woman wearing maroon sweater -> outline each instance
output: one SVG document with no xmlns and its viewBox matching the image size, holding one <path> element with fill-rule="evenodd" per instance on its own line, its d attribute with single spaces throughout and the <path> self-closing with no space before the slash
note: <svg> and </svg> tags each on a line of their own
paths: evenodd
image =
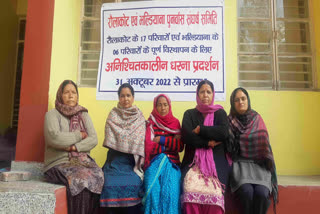
<svg viewBox="0 0 320 214">
<path fill-rule="evenodd" d="M 180 213 L 180 203 L 179 199 L 180 195 L 180 178 L 181 178 L 179 154 L 183 149 L 183 144 L 181 140 L 180 129 L 180 122 L 172 114 L 170 98 L 164 94 L 161 94 L 154 98 L 154 108 L 148 120 L 148 123 L 146 131 L 145 150 L 145 177 L 144 181 L 145 193 L 143 200 L 145 210 L 145 214 L 154 213 Z"/>
</svg>

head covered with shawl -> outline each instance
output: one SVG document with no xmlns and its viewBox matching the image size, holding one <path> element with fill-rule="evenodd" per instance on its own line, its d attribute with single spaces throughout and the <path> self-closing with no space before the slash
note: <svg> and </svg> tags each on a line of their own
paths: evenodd
<svg viewBox="0 0 320 214">
<path fill-rule="evenodd" d="M 118 103 L 117 107 L 114 107 L 109 114 L 106 122 L 105 129 L 105 139 L 103 144 L 105 147 L 113 149 L 117 151 L 129 154 L 133 154 L 135 159 L 136 164 L 134 170 L 142 179 L 142 167 L 144 160 L 144 145 L 146 125 L 145 124 L 145 119 L 141 111 L 134 105 L 129 107 L 125 108 Z M 127 83 L 123 83 L 119 88 L 118 93 L 119 99 L 124 88 L 129 88 L 133 97 L 134 93 L 132 86 Z"/>
<path fill-rule="evenodd" d="M 153 107 L 153 109 L 148 120 L 148 126 L 146 134 L 145 145 L 145 151 L 146 155 L 145 160 L 145 167 L 147 167 L 150 165 L 151 157 L 147 154 L 150 154 L 152 149 L 151 145 L 153 144 L 152 139 L 154 138 L 153 127 L 154 125 L 160 129 L 172 134 L 176 135 L 181 133 L 181 128 L 179 120 L 175 117 L 173 116 L 172 112 L 171 101 L 169 97 L 164 94 L 160 94 L 154 98 Z M 161 96 L 165 98 L 169 106 L 169 110 L 167 114 L 163 116 L 159 114 L 158 110 L 157 109 L 157 103 L 159 99 Z"/>
<path fill-rule="evenodd" d="M 178 119 L 173 116 L 172 112 L 171 101 L 169 97 L 167 95 L 163 94 L 160 94 L 154 98 L 153 107 L 153 109 L 149 118 L 149 121 L 155 123 L 160 129 L 168 131 L 169 133 L 176 134 L 180 134 L 180 123 Z M 158 110 L 157 109 L 157 103 L 159 99 L 159 98 L 163 97 L 166 99 L 169 106 L 169 110 L 167 114 L 163 116 L 159 114 Z"/>
<path fill-rule="evenodd" d="M 231 131 L 230 138 L 231 144 L 237 149 L 233 149 L 234 155 L 233 153 L 233 158 L 238 156 L 254 160 L 261 165 L 262 165 L 271 171 L 272 177 L 272 191 L 274 202 L 277 202 L 278 192 L 276 170 L 272 150 L 269 142 L 269 138 L 266 126 L 261 116 L 255 111 L 251 109 L 250 97 L 247 91 L 243 88 L 239 87 L 234 90 L 231 95 L 230 100 L 231 107 L 230 112 L 228 118 L 230 125 Z M 241 114 L 237 112 L 236 107 L 236 96 L 239 91 L 241 91 L 245 94 L 248 105 L 247 111 Z"/>
<path fill-rule="evenodd" d="M 85 129 L 83 121 L 81 116 L 81 112 L 88 112 L 88 110 L 82 106 L 78 105 L 78 99 L 79 97 L 77 85 L 71 80 L 64 80 L 60 85 L 57 92 L 56 97 L 55 104 L 55 108 L 64 116 L 70 119 L 70 131 L 80 130 L 81 131 L 85 131 Z M 77 100 L 75 105 L 73 106 L 64 103 L 63 99 L 63 95 L 65 87 L 70 84 L 73 85 L 76 91 L 77 95 Z"/>
<path fill-rule="evenodd" d="M 200 112 L 205 116 L 203 125 L 206 126 L 214 126 L 214 113 L 218 110 L 223 108 L 222 106 L 214 104 L 215 90 L 212 82 L 208 80 L 204 80 L 199 83 L 199 84 L 197 88 L 197 97 L 196 95 L 197 104 L 196 109 Z M 195 152 L 194 161 L 194 162 L 199 168 L 202 174 L 207 178 L 211 176 L 217 177 L 217 173 L 215 163 L 214 161 L 212 148 L 208 147 L 210 148 L 197 148 Z M 213 96 L 212 99 L 211 103 L 208 105 L 202 103 L 199 94 L 201 87 L 206 84 L 209 85 L 212 91 Z"/>
</svg>

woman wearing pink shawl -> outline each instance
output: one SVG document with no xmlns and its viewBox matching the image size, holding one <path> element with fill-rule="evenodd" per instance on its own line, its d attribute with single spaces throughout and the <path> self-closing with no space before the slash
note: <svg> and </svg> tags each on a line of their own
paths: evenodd
<svg viewBox="0 0 320 214">
<path fill-rule="evenodd" d="M 212 82 L 204 80 L 198 84 L 196 97 L 197 101 L 196 108 L 187 110 L 184 114 L 182 125 L 182 141 L 186 144 L 185 153 L 181 167 L 182 171 L 183 187 L 182 199 L 184 213 L 202 214 L 209 213 L 216 213 L 220 214 L 224 213 L 224 189 L 228 182 L 230 167 L 225 155 L 224 143 L 228 137 L 228 124 L 227 115 L 222 106 L 218 105 L 214 105 L 214 88 Z"/>
<path fill-rule="evenodd" d="M 180 138 L 181 138 L 180 123 L 178 119 L 173 116 L 171 108 L 171 102 L 168 96 L 164 94 L 161 94 L 154 98 L 154 108 L 148 120 L 145 143 L 145 178 L 144 183 L 145 191 L 145 195 L 143 199 L 145 214 L 157 213 L 158 214 L 180 214 L 180 177 L 181 179 L 179 152 L 183 151 L 183 144 Z"/>
</svg>

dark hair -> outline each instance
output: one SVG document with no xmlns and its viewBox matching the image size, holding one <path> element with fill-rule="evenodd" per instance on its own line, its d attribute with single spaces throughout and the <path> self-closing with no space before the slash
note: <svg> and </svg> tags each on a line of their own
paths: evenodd
<svg viewBox="0 0 320 214">
<path fill-rule="evenodd" d="M 206 79 L 204 80 L 203 80 L 198 84 L 197 89 L 197 96 L 198 94 L 200 89 L 204 84 L 208 84 L 211 88 L 213 93 L 214 91 L 214 86 L 212 82 Z"/>
<path fill-rule="evenodd" d="M 128 83 L 125 83 L 121 85 L 118 90 L 118 97 L 120 97 L 121 90 L 124 88 L 129 88 L 133 97 L 134 97 L 134 90 L 132 86 Z"/>
<path fill-rule="evenodd" d="M 66 85 L 71 84 L 75 87 L 77 93 L 78 95 L 78 88 L 76 84 L 71 80 L 64 80 L 62 84 L 62 94 Z"/>
<path fill-rule="evenodd" d="M 235 89 L 232 93 L 230 97 L 230 106 L 231 104 L 230 114 L 233 115 L 233 116 L 238 114 L 235 108 L 234 100 L 235 100 L 236 93 L 240 90 L 247 96 L 248 103 L 248 107 L 247 111 L 250 110 L 251 110 L 251 106 L 250 99 L 248 92 L 246 91 L 247 90 L 241 87 L 239 87 Z"/>
</svg>

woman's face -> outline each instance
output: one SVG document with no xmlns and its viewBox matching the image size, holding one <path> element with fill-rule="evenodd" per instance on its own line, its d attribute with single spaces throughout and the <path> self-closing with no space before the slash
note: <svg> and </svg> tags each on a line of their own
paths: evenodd
<svg viewBox="0 0 320 214">
<path fill-rule="evenodd" d="M 238 90 L 236 93 L 234 101 L 235 109 L 236 110 L 238 114 L 244 114 L 248 109 L 248 100 L 246 95 L 242 90 Z"/>
<path fill-rule="evenodd" d="M 211 85 L 205 84 L 203 84 L 199 90 L 198 93 L 198 95 L 202 104 L 209 105 L 211 104 L 213 97 L 213 92 L 210 86 Z"/>
<path fill-rule="evenodd" d="M 78 97 L 78 95 L 76 89 L 73 84 L 68 84 L 64 87 L 62 96 L 63 104 L 70 106 L 72 106 L 72 107 L 77 105 Z"/>
<path fill-rule="evenodd" d="M 134 101 L 134 97 L 133 97 L 130 89 L 128 88 L 122 88 L 120 93 L 119 100 L 119 104 L 124 108 L 130 108 L 132 105 Z"/>
<path fill-rule="evenodd" d="M 169 105 L 166 98 L 161 96 L 162 97 L 159 97 L 157 101 L 156 108 L 158 112 L 161 116 L 164 116 L 168 114 L 169 112 Z"/>
</svg>

